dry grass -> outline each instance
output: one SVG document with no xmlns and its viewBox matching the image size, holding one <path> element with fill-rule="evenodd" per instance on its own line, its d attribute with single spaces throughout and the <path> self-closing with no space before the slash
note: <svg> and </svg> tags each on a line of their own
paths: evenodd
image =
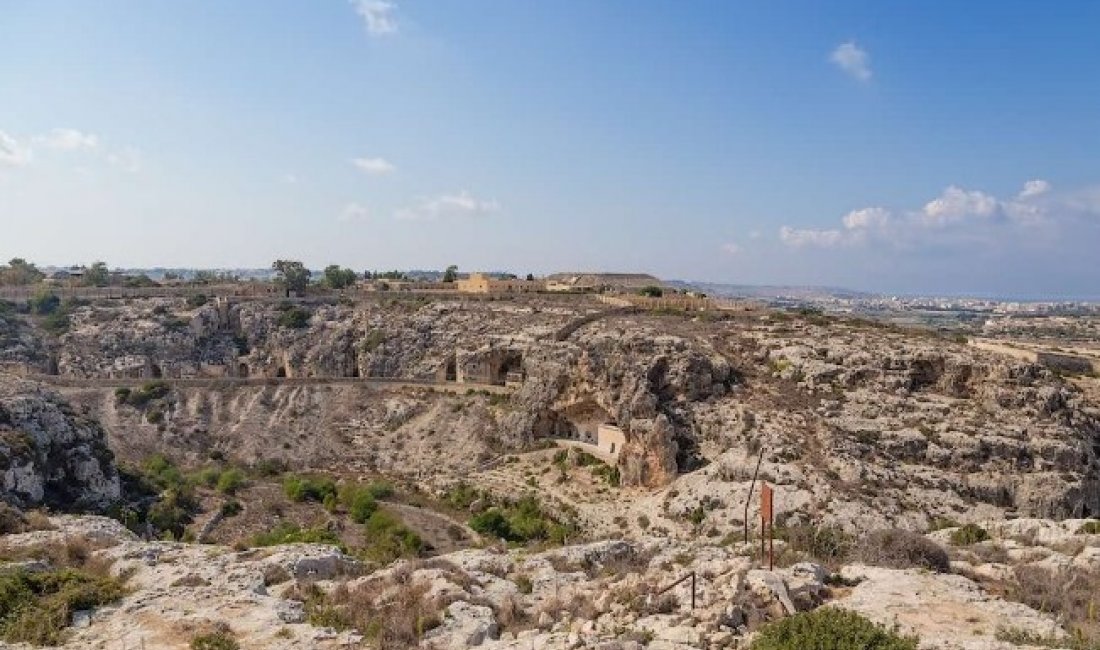
<svg viewBox="0 0 1100 650">
<path fill-rule="evenodd" d="M 943 573 L 950 572 L 950 562 L 946 549 L 922 535 L 902 529 L 883 529 L 874 531 L 856 545 L 854 555 L 859 561 L 870 565 L 897 569 L 920 568 Z"/>
</svg>

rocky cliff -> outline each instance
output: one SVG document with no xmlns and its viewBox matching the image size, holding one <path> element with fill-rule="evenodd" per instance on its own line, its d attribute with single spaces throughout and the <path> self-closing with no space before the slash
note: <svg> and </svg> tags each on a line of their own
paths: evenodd
<svg viewBox="0 0 1100 650">
<path fill-rule="evenodd" d="M 101 509 L 118 499 L 120 494 L 119 476 L 103 429 L 94 420 L 77 414 L 55 393 L 44 389 L 40 385 L 0 375 L 0 463 L 3 467 L 0 499 L 22 508 L 45 505 L 60 510 Z"/>
</svg>

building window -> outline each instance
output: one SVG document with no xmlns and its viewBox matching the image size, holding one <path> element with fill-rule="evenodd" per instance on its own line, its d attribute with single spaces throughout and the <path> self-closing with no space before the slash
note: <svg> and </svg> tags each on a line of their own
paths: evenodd
<svg viewBox="0 0 1100 650">
<path fill-rule="evenodd" d="M 611 442 L 613 443 L 610 443 L 610 449 L 609 453 L 614 454 L 615 452 L 615 443 Z"/>
</svg>

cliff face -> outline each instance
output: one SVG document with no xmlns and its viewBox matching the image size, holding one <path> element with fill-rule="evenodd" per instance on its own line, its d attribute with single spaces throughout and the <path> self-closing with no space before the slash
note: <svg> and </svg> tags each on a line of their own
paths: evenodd
<svg viewBox="0 0 1100 650">
<path fill-rule="evenodd" d="M 118 473 L 103 430 L 95 421 L 79 416 L 55 393 L 44 391 L 41 386 L 0 376 L 0 482 L 0 498 L 19 507 L 47 506 L 66 510 L 101 509 L 119 498 L 120 488 Z"/>
<path fill-rule="evenodd" d="M 311 462 L 398 469 L 421 466 L 423 448 L 438 449 L 445 466 L 470 468 L 492 455 L 527 449 L 542 438 L 583 438 L 604 423 L 616 423 L 627 437 L 618 461 L 623 484 L 661 487 L 711 464 L 736 477 L 751 469 L 762 447 L 765 469 L 794 482 L 808 503 L 820 505 L 819 495 L 861 505 L 866 516 L 905 512 L 913 502 L 960 512 L 967 504 L 1039 516 L 1100 514 L 1100 415 L 1094 401 L 1043 368 L 928 336 L 840 321 L 754 315 L 714 320 L 671 315 L 611 312 L 597 303 L 540 297 L 487 301 L 405 299 L 380 298 L 353 304 L 304 304 L 300 327 L 287 326 L 287 305 L 260 301 L 188 307 L 182 300 L 99 304 L 78 309 L 58 348 L 58 371 L 67 378 L 119 376 L 388 377 L 513 381 L 511 397 L 376 394 L 360 386 L 215 386 L 175 390 L 164 405 L 159 422 L 114 401 L 108 390 L 73 391 L 74 397 L 93 407 L 126 453 L 152 453 L 165 445 L 198 453 L 211 446 L 249 458 L 303 454 Z M 34 351 L 41 345 L 31 340 L 19 349 Z"/>
</svg>

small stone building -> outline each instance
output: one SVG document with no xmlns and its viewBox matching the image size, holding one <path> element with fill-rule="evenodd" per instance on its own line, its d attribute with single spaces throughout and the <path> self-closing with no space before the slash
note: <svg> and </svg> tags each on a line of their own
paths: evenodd
<svg viewBox="0 0 1100 650">
<path fill-rule="evenodd" d="M 468 278 L 456 280 L 457 290 L 464 293 L 477 293 L 481 294 L 498 293 L 529 293 L 543 290 L 545 286 L 543 282 L 535 280 L 511 279 L 495 278 L 484 273 L 471 273 Z"/>
<path fill-rule="evenodd" d="M 618 426 L 613 424 L 605 423 L 597 426 L 596 445 L 600 450 L 613 458 L 617 458 L 623 447 L 626 441 L 624 431 Z"/>
</svg>

